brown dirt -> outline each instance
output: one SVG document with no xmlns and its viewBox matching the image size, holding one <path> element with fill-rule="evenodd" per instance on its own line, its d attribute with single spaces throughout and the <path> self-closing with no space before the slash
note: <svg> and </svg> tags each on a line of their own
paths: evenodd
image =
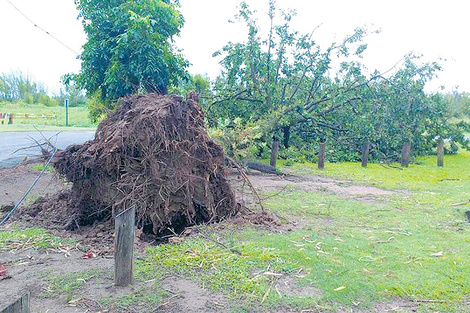
<svg viewBox="0 0 470 313">
<path fill-rule="evenodd" d="M 83 312 L 84 310 L 69 306 L 64 295 L 57 295 L 53 297 L 45 297 L 46 285 L 47 278 L 53 275 L 65 274 L 90 270 L 95 269 L 106 271 L 112 270 L 113 260 L 108 258 L 98 258 L 82 259 L 83 252 L 74 247 L 64 247 L 60 249 L 41 251 L 30 249 L 15 251 L 0 251 L 0 262 L 6 266 L 11 277 L 0 282 L 0 304 L 8 303 L 20 295 L 25 292 L 31 292 L 32 296 L 31 301 L 31 312 Z"/>
<path fill-rule="evenodd" d="M 33 168 L 33 164 L 24 163 L 12 168 L 0 168 L 0 206 L 13 205 L 18 201 L 30 186 L 40 172 L 34 169 Z M 46 171 L 30 194 L 29 199 L 34 199 L 40 196 L 54 193 L 57 191 L 68 187 L 65 182 L 54 174 Z"/>
<path fill-rule="evenodd" d="M 277 282 L 275 286 L 275 290 L 279 295 L 296 296 L 305 297 L 309 297 L 313 298 L 321 296 L 323 293 L 322 291 L 312 286 L 300 286 L 297 280 L 290 276 L 282 276 Z"/>
<path fill-rule="evenodd" d="M 171 295 L 168 300 L 161 304 L 157 311 L 160 312 L 176 313 L 183 312 L 191 313 L 208 312 L 222 312 L 227 311 L 228 305 L 228 300 L 223 295 L 215 293 L 201 287 L 198 283 L 182 278 L 172 276 L 165 278 L 162 282 L 162 286 L 164 290 L 168 291 Z"/>
<path fill-rule="evenodd" d="M 264 191 L 280 191 L 290 187 L 306 191 L 323 192 L 330 193 L 343 198 L 350 198 L 365 202 L 377 202 L 383 200 L 384 196 L 399 194 L 408 194 L 409 192 L 404 190 L 394 191 L 381 189 L 377 187 L 360 185 L 347 180 L 335 179 L 317 175 L 282 175 L 284 176 L 256 173 L 252 173 L 250 179 L 254 185 Z"/>
</svg>

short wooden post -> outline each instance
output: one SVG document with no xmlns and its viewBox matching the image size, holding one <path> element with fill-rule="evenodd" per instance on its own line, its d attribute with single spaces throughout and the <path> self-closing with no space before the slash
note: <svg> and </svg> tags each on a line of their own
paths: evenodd
<svg viewBox="0 0 470 313">
<path fill-rule="evenodd" d="M 444 141 L 441 139 L 438 144 L 437 155 L 437 166 L 439 167 L 443 167 L 444 165 Z"/>
<path fill-rule="evenodd" d="M 13 303 L 4 308 L 0 312 L 1 313 L 30 313 L 30 294 L 29 292 L 25 294 L 20 298 Z"/>
<path fill-rule="evenodd" d="M 115 251 L 114 255 L 115 261 L 115 286 L 127 286 L 133 282 L 133 255 L 134 237 L 135 215 L 135 206 L 132 207 L 122 212 L 115 217 Z"/>
<path fill-rule="evenodd" d="M 273 145 L 271 152 L 271 155 L 270 164 L 272 167 L 276 167 L 277 160 L 277 156 L 280 144 L 281 143 L 277 140 L 274 140 Z"/>
<path fill-rule="evenodd" d="M 326 142 L 320 142 L 319 145 L 318 163 L 318 169 L 324 169 L 325 152 Z"/>
<path fill-rule="evenodd" d="M 365 139 L 363 144 L 362 151 L 362 167 L 367 167 L 368 162 L 369 148 L 370 144 L 368 139 Z"/>
<path fill-rule="evenodd" d="M 411 142 L 407 141 L 403 143 L 402 152 L 401 165 L 404 167 L 408 167 L 410 158 L 411 146 Z"/>
</svg>

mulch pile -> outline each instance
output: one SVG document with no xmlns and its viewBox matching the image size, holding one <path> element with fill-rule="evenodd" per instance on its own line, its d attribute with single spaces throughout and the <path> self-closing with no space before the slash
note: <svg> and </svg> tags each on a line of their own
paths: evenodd
<svg viewBox="0 0 470 313">
<path fill-rule="evenodd" d="M 67 204 L 66 216 L 61 216 L 67 229 L 71 230 L 100 221 L 107 221 L 130 206 L 136 206 L 138 225 L 146 232 L 161 236 L 172 233 L 178 233 L 188 226 L 201 223 L 216 222 L 235 215 L 238 210 L 233 193 L 226 175 L 222 148 L 208 137 L 204 123 L 204 117 L 199 105 L 196 93 L 190 93 L 186 99 L 173 95 L 164 96 L 155 94 L 133 96 L 122 100 L 119 108 L 100 123 L 94 139 L 81 145 L 73 145 L 58 153 L 53 161 L 53 165 L 57 171 L 73 184 L 69 192 L 39 200 L 29 210 L 40 219 L 41 211 L 54 206 L 60 198 L 61 205 Z"/>
</svg>

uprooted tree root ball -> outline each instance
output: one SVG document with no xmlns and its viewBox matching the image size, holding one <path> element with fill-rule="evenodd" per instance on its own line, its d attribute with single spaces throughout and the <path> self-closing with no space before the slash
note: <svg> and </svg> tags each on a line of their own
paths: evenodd
<svg viewBox="0 0 470 313">
<path fill-rule="evenodd" d="M 69 230 L 81 225 L 93 224 L 96 220 L 109 218 L 135 204 L 138 223 L 146 232 L 161 236 L 173 232 L 180 232 L 187 226 L 205 222 L 215 222 L 237 213 L 237 206 L 225 172 L 223 150 L 208 137 L 204 124 L 203 114 L 198 104 L 197 93 L 190 93 L 186 99 L 173 95 L 164 96 L 155 94 L 133 96 L 122 100 L 120 107 L 107 118 L 100 123 L 94 139 L 81 145 L 73 145 L 58 153 L 53 162 L 55 168 L 73 184 L 71 194 Z"/>
</svg>

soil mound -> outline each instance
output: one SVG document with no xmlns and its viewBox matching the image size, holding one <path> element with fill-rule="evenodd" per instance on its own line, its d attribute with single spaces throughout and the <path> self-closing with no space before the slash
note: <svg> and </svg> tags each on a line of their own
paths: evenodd
<svg viewBox="0 0 470 313">
<path fill-rule="evenodd" d="M 134 205 L 136 206 L 138 224 L 146 232 L 161 235 L 172 232 L 181 232 L 186 226 L 206 222 L 215 222 L 237 213 L 234 196 L 226 176 L 222 148 L 208 137 L 204 124 L 204 116 L 198 104 L 197 93 L 190 93 L 186 99 L 173 95 L 164 96 L 155 94 L 133 96 L 122 100 L 119 108 L 100 123 L 94 139 L 81 145 L 73 145 L 58 153 L 53 162 L 54 167 L 73 184 L 71 191 L 68 228 L 72 229 L 78 225 L 87 225 L 99 220 L 107 219 Z"/>
</svg>

